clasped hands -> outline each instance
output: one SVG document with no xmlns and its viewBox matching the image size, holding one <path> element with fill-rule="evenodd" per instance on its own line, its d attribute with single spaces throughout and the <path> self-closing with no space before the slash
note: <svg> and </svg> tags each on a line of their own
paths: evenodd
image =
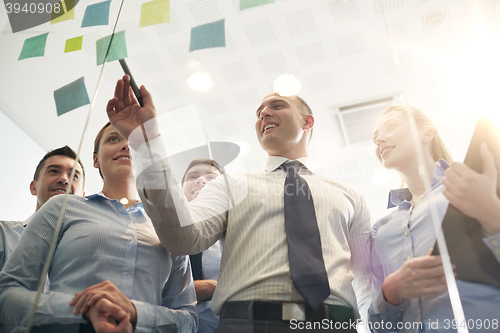
<svg viewBox="0 0 500 333">
<path fill-rule="evenodd" d="M 91 321 L 95 331 L 98 333 L 131 333 L 137 322 L 137 313 L 134 305 L 111 281 L 104 281 L 75 294 L 74 298 L 69 303 L 70 306 L 74 306 L 73 314 L 77 314 L 82 313 L 85 318 Z"/>
</svg>

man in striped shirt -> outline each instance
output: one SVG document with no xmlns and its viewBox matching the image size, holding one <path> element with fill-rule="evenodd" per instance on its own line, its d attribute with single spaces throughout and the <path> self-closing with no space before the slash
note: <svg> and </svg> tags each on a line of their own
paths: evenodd
<svg viewBox="0 0 500 333">
<path fill-rule="evenodd" d="M 151 218 L 163 246 L 175 254 L 194 254 L 203 251 L 220 239 L 224 242 L 218 284 L 212 303 L 213 312 L 221 318 L 220 325 L 216 332 L 278 332 L 294 330 L 355 332 L 358 317 L 365 319 L 369 304 L 370 280 L 371 217 L 364 200 L 357 190 L 314 172 L 309 156 L 308 145 L 314 123 L 314 118 L 307 104 L 297 96 L 284 96 L 274 93 L 265 96 L 257 110 L 255 128 L 260 145 L 269 155 L 265 170 L 251 174 L 229 174 L 225 177 L 221 176 L 207 184 L 194 201 L 187 202 L 173 175 L 156 126 L 156 113 L 151 96 L 145 88 L 140 87 L 145 107 L 140 107 L 131 93 L 128 75 L 117 83 L 114 98 L 108 103 L 107 110 L 111 122 L 122 136 L 129 138 L 135 168 L 138 174 L 137 185 L 144 207 Z M 314 198 L 314 208 L 329 288 L 329 293 L 319 306 L 313 307 L 307 304 L 292 280 L 285 227 L 284 186 L 287 173 L 283 164 L 296 160 L 302 167 L 299 173 L 306 181 Z"/>
</svg>

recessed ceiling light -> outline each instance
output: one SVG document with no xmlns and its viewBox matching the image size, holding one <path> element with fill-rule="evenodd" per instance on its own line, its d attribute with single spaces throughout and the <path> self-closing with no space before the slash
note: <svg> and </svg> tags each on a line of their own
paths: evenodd
<svg viewBox="0 0 500 333">
<path fill-rule="evenodd" d="M 428 19 L 428 23 L 427 21 L 428 27 L 429 29 L 434 32 L 439 32 L 443 29 L 445 25 L 445 21 L 443 17 L 444 16 L 437 14 L 439 15 L 435 15 Z"/>
<path fill-rule="evenodd" d="M 211 88 L 212 84 L 212 80 L 209 75 L 205 73 L 198 72 L 193 74 L 188 78 L 188 83 L 191 88 L 196 91 L 206 91 Z"/>
<path fill-rule="evenodd" d="M 383 185 L 387 183 L 391 180 L 391 174 L 390 174 L 386 171 L 379 171 L 381 172 L 376 172 L 371 178 L 372 183 L 376 184 L 377 185 Z"/>
<path fill-rule="evenodd" d="M 275 81 L 273 85 L 274 89 L 279 95 L 284 96 L 296 95 L 300 92 L 301 88 L 301 82 L 293 74 L 289 74 L 279 76 Z"/>
</svg>

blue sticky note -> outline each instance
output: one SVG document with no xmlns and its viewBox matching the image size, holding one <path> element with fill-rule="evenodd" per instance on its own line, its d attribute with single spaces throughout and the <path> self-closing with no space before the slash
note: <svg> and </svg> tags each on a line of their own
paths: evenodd
<svg viewBox="0 0 500 333">
<path fill-rule="evenodd" d="M 81 78 L 53 92 L 56 105 L 57 111 L 58 116 L 84 105 L 90 104 L 90 102 L 84 82 L 84 77 Z"/>
<path fill-rule="evenodd" d="M 225 47 L 225 21 L 223 18 L 222 20 L 198 26 L 191 29 L 190 52 L 196 50 L 217 47 Z"/>
<path fill-rule="evenodd" d="M 18 60 L 26 59 L 24 58 L 39 57 L 44 56 L 44 52 L 46 44 L 48 33 L 47 33 L 29 38 L 24 41 L 23 47 L 20 55 Z"/>
<path fill-rule="evenodd" d="M 101 25 L 108 25 L 109 19 L 109 12 L 111 0 L 102 2 L 90 5 L 86 8 L 81 27 L 87 27 Z"/>
<path fill-rule="evenodd" d="M 123 30 L 115 33 L 113 39 L 111 40 L 111 35 L 102 38 L 96 41 L 96 51 L 97 65 L 103 64 L 107 53 L 106 63 L 107 62 L 126 58 L 128 56 L 127 52 L 125 36 L 125 30 Z M 111 46 L 109 47 L 110 42 L 111 41 Z M 108 53 L 108 46 L 110 51 Z"/>
</svg>

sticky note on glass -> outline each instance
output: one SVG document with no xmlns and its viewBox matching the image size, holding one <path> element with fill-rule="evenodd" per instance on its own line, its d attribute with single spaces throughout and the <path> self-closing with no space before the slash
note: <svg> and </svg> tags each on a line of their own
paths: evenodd
<svg viewBox="0 0 500 333">
<path fill-rule="evenodd" d="M 107 36 L 96 41 L 97 66 L 103 64 L 107 53 L 106 63 L 107 62 L 126 58 L 128 56 L 127 52 L 125 36 L 125 30 L 123 30 L 115 33 L 111 41 L 111 35 Z M 107 51 L 109 46 L 109 52 Z"/>
<path fill-rule="evenodd" d="M 141 11 L 139 27 L 142 27 L 154 25 L 170 22 L 170 0 L 156 0 L 144 3 L 143 3 L 141 7 Z"/>
<path fill-rule="evenodd" d="M 81 78 L 55 91 L 54 90 L 54 95 L 57 111 L 58 116 L 62 116 L 61 115 L 77 108 L 84 105 L 90 104 L 90 102 L 84 82 L 84 77 Z"/>
<path fill-rule="evenodd" d="M 219 47 L 225 47 L 225 28 L 224 19 L 222 20 L 198 26 L 191 29 L 190 52 L 196 50 L 208 48 Z"/>
<path fill-rule="evenodd" d="M 101 25 L 108 25 L 109 19 L 109 13 L 110 5 L 111 1 L 106 1 L 90 5 L 86 8 L 81 27 L 87 27 Z"/>
<path fill-rule="evenodd" d="M 75 0 L 61 0 L 59 8 L 60 8 L 60 12 L 56 13 L 54 7 L 51 16 L 51 20 L 50 25 L 57 23 L 69 20 L 73 20 L 74 19 L 75 9 Z M 68 10 L 69 7 L 69 12 Z"/>
<path fill-rule="evenodd" d="M 82 48 L 82 46 L 83 36 L 78 36 L 80 37 L 77 37 L 69 39 L 66 40 L 64 53 L 66 53 L 81 50 Z"/>
<path fill-rule="evenodd" d="M 39 57 L 44 56 L 44 54 L 48 32 L 37 36 L 26 39 L 24 42 L 22 50 L 18 60 L 34 57 Z"/>
<path fill-rule="evenodd" d="M 275 0 L 240 0 L 240 10 L 242 10 L 258 6 L 273 3 L 275 3 Z"/>
</svg>

